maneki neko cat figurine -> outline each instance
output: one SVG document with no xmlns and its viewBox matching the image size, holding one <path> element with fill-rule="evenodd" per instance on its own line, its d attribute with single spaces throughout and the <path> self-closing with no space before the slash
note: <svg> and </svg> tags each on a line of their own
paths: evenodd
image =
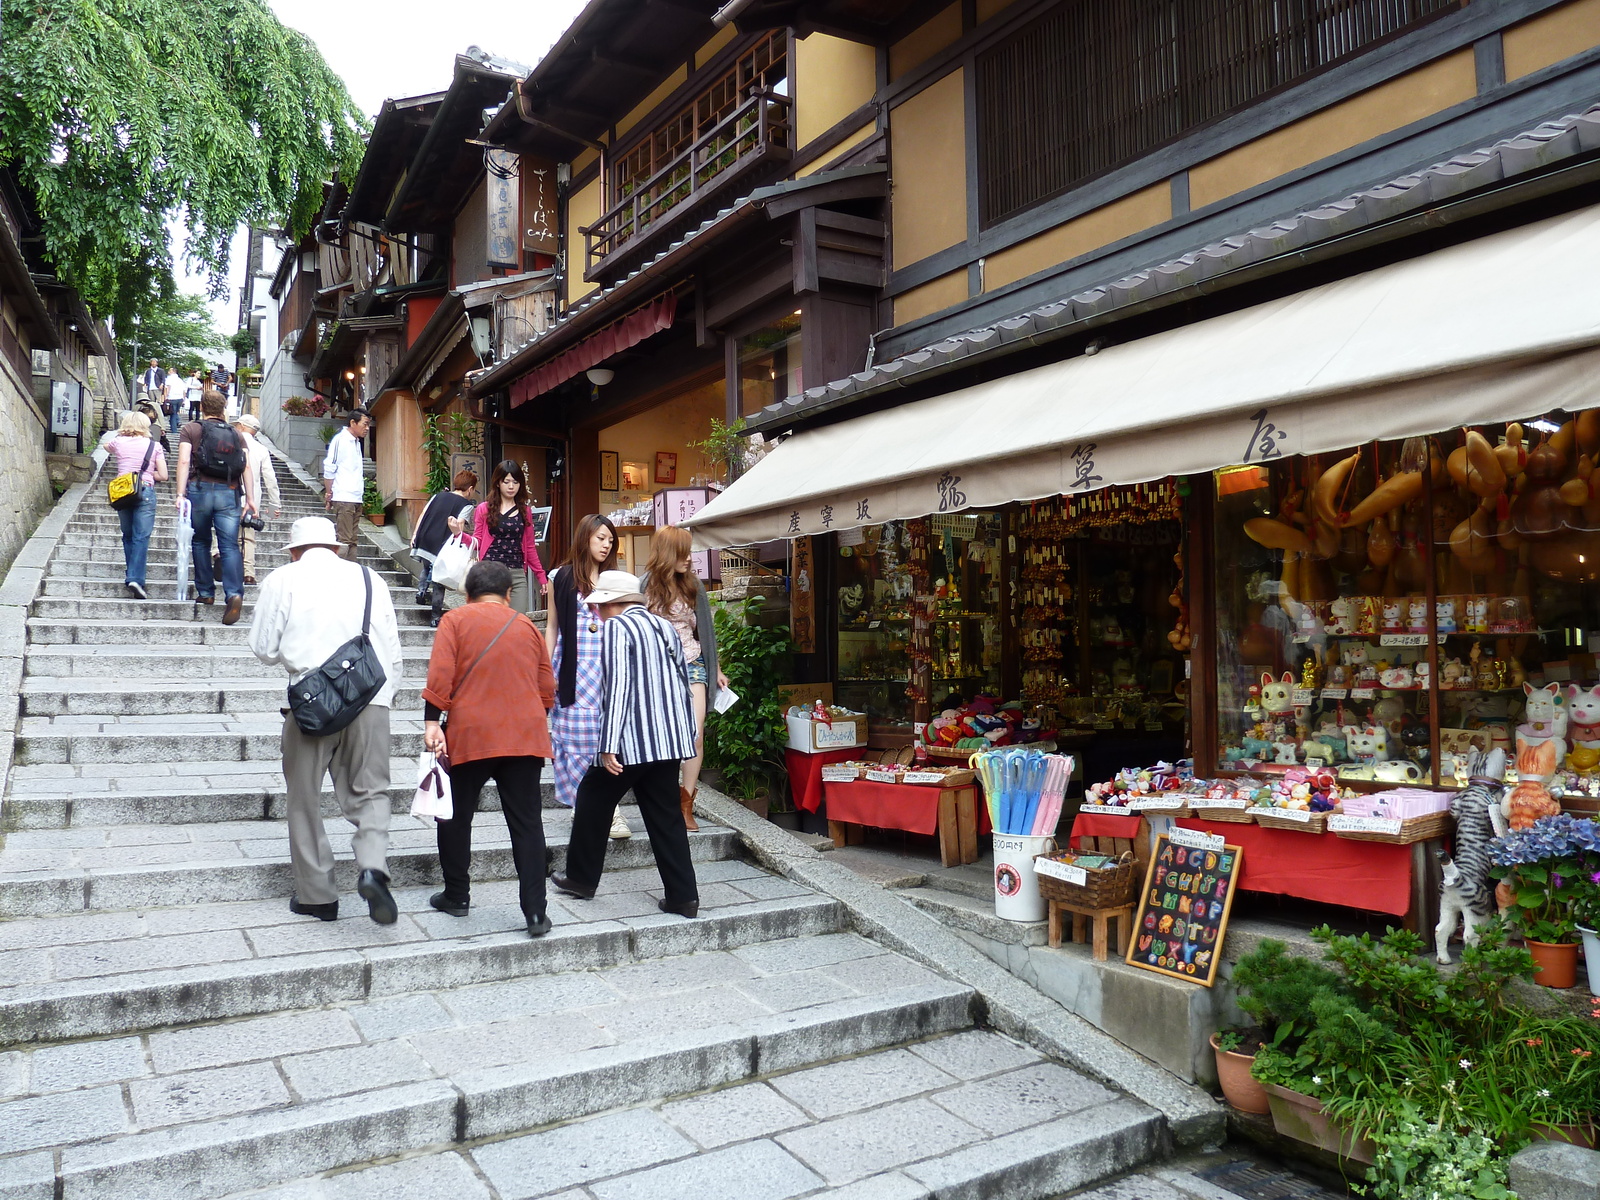
<svg viewBox="0 0 1600 1200">
<path fill-rule="evenodd" d="M 1577 684 L 1569 684 L 1566 690 L 1567 702 L 1567 739 L 1574 748 L 1600 748 L 1600 685 L 1584 688 Z"/>
<path fill-rule="evenodd" d="M 1505 796 L 1502 802 L 1502 811 L 1512 831 L 1530 828 L 1538 818 L 1560 814 L 1560 806 L 1548 791 L 1547 784 L 1561 760 L 1563 743 L 1554 737 L 1531 744 L 1519 735 L 1516 763 L 1519 782 Z"/>
<path fill-rule="evenodd" d="M 1554 763 L 1558 765 L 1566 751 L 1565 736 L 1567 732 L 1568 716 L 1560 684 L 1554 683 L 1537 688 L 1525 681 L 1523 688 L 1526 698 L 1522 723 L 1516 727 L 1519 761 L 1518 768 L 1521 772 L 1520 758 L 1524 744 L 1530 747 L 1548 742 L 1554 744 Z"/>
<path fill-rule="evenodd" d="M 1262 710 L 1269 714 L 1291 712 L 1294 706 L 1292 697 L 1293 675 L 1285 670 L 1280 680 L 1275 681 L 1269 672 L 1263 672 L 1260 683 L 1261 693 L 1260 703 Z"/>
</svg>

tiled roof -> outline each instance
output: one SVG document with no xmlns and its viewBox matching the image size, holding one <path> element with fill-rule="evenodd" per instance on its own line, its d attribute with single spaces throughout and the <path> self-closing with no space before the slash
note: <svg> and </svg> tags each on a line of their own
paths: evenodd
<svg viewBox="0 0 1600 1200">
<path fill-rule="evenodd" d="M 770 431 L 797 417 L 914 380 L 966 360 L 999 356 L 1013 346 L 1205 281 L 1223 274 L 1410 213 L 1600 147 L 1600 104 L 1541 126 L 1325 205 L 1222 240 L 1135 273 L 945 339 L 765 407 L 750 423 L 753 428 Z"/>
</svg>

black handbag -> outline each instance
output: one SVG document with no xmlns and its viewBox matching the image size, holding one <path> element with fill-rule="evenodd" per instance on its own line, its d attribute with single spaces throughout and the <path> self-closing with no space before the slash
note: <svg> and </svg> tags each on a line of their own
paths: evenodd
<svg viewBox="0 0 1600 1200">
<path fill-rule="evenodd" d="M 360 715 L 386 683 L 387 677 L 369 635 L 373 585 L 371 572 L 364 567 L 365 603 L 361 633 L 343 644 L 319 667 L 288 687 L 289 710 L 301 732 L 312 737 L 327 737 L 342 731 Z"/>
</svg>

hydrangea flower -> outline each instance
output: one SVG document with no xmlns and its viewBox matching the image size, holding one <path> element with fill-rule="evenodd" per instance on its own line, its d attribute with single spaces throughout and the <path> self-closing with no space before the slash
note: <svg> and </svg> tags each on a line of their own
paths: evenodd
<svg viewBox="0 0 1600 1200">
<path fill-rule="evenodd" d="M 1591 818 L 1577 818 L 1568 812 L 1541 818 L 1525 830 L 1511 832 L 1490 845 L 1491 860 L 1498 866 L 1517 866 L 1555 859 L 1573 858 L 1590 854 L 1600 854 L 1600 824 Z"/>
</svg>

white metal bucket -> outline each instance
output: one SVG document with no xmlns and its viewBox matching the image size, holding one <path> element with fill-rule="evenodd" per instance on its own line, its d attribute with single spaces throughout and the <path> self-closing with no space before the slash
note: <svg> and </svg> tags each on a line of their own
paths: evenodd
<svg viewBox="0 0 1600 1200">
<path fill-rule="evenodd" d="M 1019 922 L 1039 922 L 1046 918 L 1046 904 L 1039 891 L 1033 858 L 1056 848 L 1054 838 L 1047 836 L 1006 835 L 995 832 L 993 836 L 995 899 L 996 915 L 1003 919 Z"/>
</svg>

